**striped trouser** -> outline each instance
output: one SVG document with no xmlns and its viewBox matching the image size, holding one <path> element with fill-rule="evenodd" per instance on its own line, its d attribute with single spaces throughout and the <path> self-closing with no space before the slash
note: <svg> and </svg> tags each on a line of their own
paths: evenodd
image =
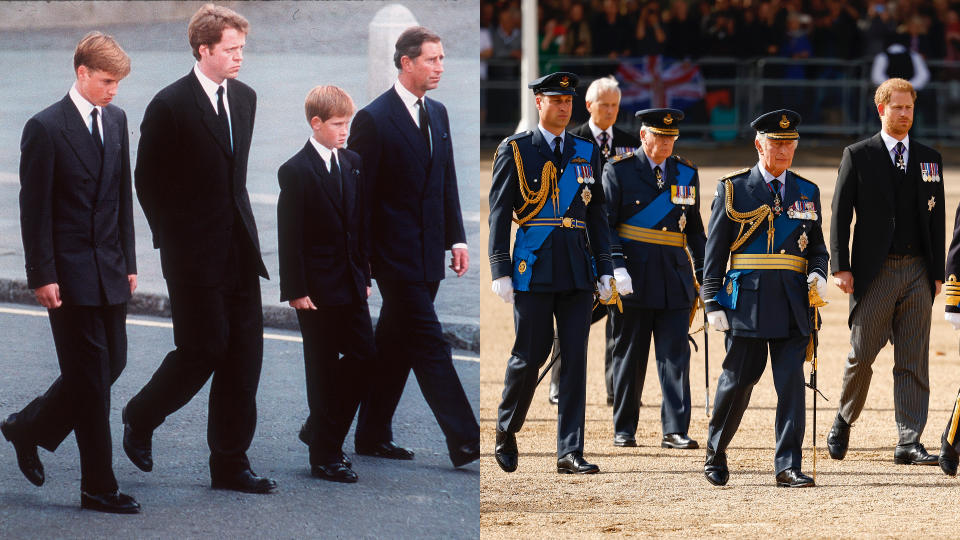
<svg viewBox="0 0 960 540">
<path fill-rule="evenodd" d="M 851 349 L 844 371 L 839 413 L 848 424 L 856 421 L 864 406 L 872 374 L 872 365 L 877 355 L 889 339 L 894 344 L 894 406 L 900 444 L 910 444 L 919 441 L 927 419 L 929 395 L 929 340 L 931 323 L 932 299 L 926 269 L 922 259 L 914 256 L 889 255 L 885 260 L 878 275 L 857 304 L 851 318 Z"/>
</svg>

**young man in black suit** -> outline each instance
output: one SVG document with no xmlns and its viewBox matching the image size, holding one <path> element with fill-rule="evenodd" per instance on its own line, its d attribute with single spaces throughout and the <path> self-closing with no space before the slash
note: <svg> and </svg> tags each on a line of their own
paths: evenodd
<svg viewBox="0 0 960 540">
<path fill-rule="evenodd" d="M 443 49 L 439 36 L 424 27 L 410 27 L 401 34 L 396 44 L 394 62 L 399 71 L 397 83 L 357 113 L 352 124 L 348 146 L 361 156 L 371 189 L 371 264 L 383 301 L 375 335 L 379 360 L 376 375 L 362 401 L 355 439 L 357 453 L 395 459 L 413 459 L 413 452 L 394 443 L 391 421 L 411 369 L 416 375 L 420 388 L 446 437 L 450 457 L 455 467 L 479 459 L 479 427 L 453 365 L 450 346 L 445 342 L 433 303 L 444 272 L 444 253 L 448 248 L 452 254 L 451 269 L 461 277 L 470 265 L 460 207 L 448 117 L 444 105 L 425 96 L 427 91 L 437 87 L 443 70 Z"/>
<path fill-rule="evenodd" d="M 309 446 L 312 475 L 323 479 L 347 483 L 357 482 L 351 463 L 342 452 L 342 445 L 360 402 L 361 380 L 375 358 L 373 330 L 367 302 L 371 289 L 369 261 L 369 209 L 362 179 L 360 156 L 343 148 L 354 109 L 353 100 L 341 89 L 334 86 L 316 86 L 306 97 L 305 110 L 313 135 L 303 148 L 279 168 L 278 177 L 281 190 L 278 202 L 278 222 L 281 299 L 296 309 L 303 339 L 309 415 L 299 437 Z"/>
<path fill-rule="evenodd" d="M 144 471 L 152 471 L 151 433 L 193 397 L 212 375 L 207 438 L 211 451 L 210 466 L 213 487 L 262 494 L 276 489 L 275 481 L 254 474 L 246 455 L 256 427 L 256 393 L 261 369 L 263 345 L 263 324 L 259 278 L 268 276 L 261 258 L 257 232 L 246 189 L 246 172 L 256 106 L 256 93 L 237 79 L 249 25 L 245 18 L 228 8 L 206 4 L 195 13 L 187 29 L 196 64 L 187 75 L 160 91 L 148 105 L 142 123 L 135 178 L 138 197 L 151 229 L 169 291 L 176 349 L 168 353 L 151 379 L 124 409 L 124 449 L 133 463 Z"/>
<path fill-rule="evenodd" d="M 937 151 L 910 138 L 916 93 L 908 80 L 893 78 L 878 86 L 874 99 L 882 125 L 881 133 L 844 149 L 832 205 L 831 241 L 834 283 L 850 297 L 851 351 L 846 362 L 837 416 L 826 441 L 831 457 L 842 461 L 848 449 L 850 429 L 864 407 L 875 357 L 889 340 L 894 344 L 894 404 L 899 440 L 893 456 L 896 464 L 938 465 L 937 455 L 930 455 L 919 441 L 927 420 L 929 393 L 929 341 L 933 298 L 939 293 L 944 279 L 945 214 L 941 156 Z M 852 248 L 850 252 L 850 225 L 856 213 Z"/>
<path fill-rule="evenodd" d="M 119 492 L 112 466 L 112 447 L 109 423 L 110 387 L 125 367 L 127 347 L 125 323 L 126 305 L 137 285 L 127 120 L 123 110 L 110 104 L 121 80 L 130 72 L 130 59 L 112 37 L 93 31 L 78 43 L 73 60 L 77 80 L 66 97 L 32 117 L 24 128 L 21 144 L 20 193 L 21 223 L 28 283 L 40 304 L 47 308 L 62 374 L 44 394 L 0 423 L 3 436 L 13 443 L 20 469 L 37 486 L 44 484 L 44 470 L 37 454 L 37 445 L 53 452 L 73 429 L 75 433 L 81 461 L 81 507 L 111 513 L 138 513 L 140 506 L 131 496 Z"/>
</svg>

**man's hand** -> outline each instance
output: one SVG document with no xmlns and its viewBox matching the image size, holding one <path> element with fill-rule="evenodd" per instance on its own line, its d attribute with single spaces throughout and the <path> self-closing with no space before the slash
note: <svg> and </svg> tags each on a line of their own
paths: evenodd
<svg viewBox="0 0 960 540">
<path fill-rule="evenodd" d="M 58 283 L 52 283 L 37 288 L 34 292 L 37 300 L 40 305 L 48 309 L 56 309 L 62 305 Z"/>
<path fill-rule="evenodd" d="M 305 296 L 300 298 L 289 301 L 289 305 L 295 309 L 300 310 L 316 310 L 317 308 L 308 296 Z"/>
<path fill-rule="evenodd" d="M 451 250 L 452 256 L 450 268 L 460 277 L 467 272 L 469 265 L 469 257 L 468 250 L 463 248 L 452 248 Z"/>
<path fill-rule="evenodd" d="M 942 288 L 942 284 L 943 282 L 939 280 L 935 280 L 935 296 L 939 295 L 941 292 Z"/>
<path fill-rule="evenodd" d="M 514 290 L 512 284 L 512 279 L 509 275 L 495 279 L 492 283 L 492 291 L 498 295 L 505 302 L 509 304 L 514 303 L 514 296 L 513 294 Z"/>
<path fill-rule="evenodd" d="M 848 271 L 840 271 L 833 274 L 835 285 L 845 293 L 852 294 L 854 290 L 854 281 L 852 273 Z"/>
<path fill-rule="evenodd" d="M 614 277 L 616 280 L 618 292 L 622 297 L 633 293 L 632 281 L 631 277 L 625 268 L 614 268 Z"/>
<path fill-rule="evenodd" d="M 600 277 L 598 284 L 598 289 L 600 300 L 605 301 L 609 300 L 612 295 L 612 288 L 610 284 L 610 280 L 615 278 L 609 275 L 604 275 Z"/>
<path fill-rule="evenodd" d="M 372 292 L 372 287 L 368 287 L 370 286 L 366 287 L 366 297 L 368 298 L 371 296 Z"/>
<path fill-rule="evenodd" d="M 725 313 L 722 309 L 717 311 L 709 312 L 707 313 L 708 325 L 716 330 L 721 332 L 729 330 L 729 324 Z"/>
<path fill-rule="evenodd" d="M 960 313 L 950 312 L 945 312 L 945 320 L 949 322 L 953 326 L 954 330 L 960 330 Z"/>
<path fill-rule="evenodd" d="M 130 274 L 127 276 L 131 294 L 133 294 L 137 287 L 137 275 L 135 274 Z"/>
</svg>

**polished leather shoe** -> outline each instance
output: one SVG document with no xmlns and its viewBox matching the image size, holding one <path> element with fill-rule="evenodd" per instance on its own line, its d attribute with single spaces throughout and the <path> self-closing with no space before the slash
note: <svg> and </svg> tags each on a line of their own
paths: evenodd
<svg viewBox="0 0 960 540">
<path fill-rule="evenodd" d="M 839 460 L 843 460 L 847 452 L 849 443 L 850 429 L 851 425 L 845 422 L 838 412 L 834 423 L 827 437 L 827 444 L 829 453 L 832 459 Z"/>
<path fill-rule="evenodd" d="M 277 484 L 274 480 L 264 477 L 257 476 L 251 469 L 244 469 L 235 473 L 226 475 L 219 475 L 212 478 L 212 488 L 217 489 L 223 489 L 249 493 L 259 494 L 268 493 L 276 489 Z"/>
<path fill-rule="evenodd" d="M 311 474 L 315 477 L 330 481 L 344 483 L 356 483 L 358 479 L 358 475 L 351 469 L 343 464 L 341 461 L 323 465 L 315 465 L 311 466 Z"/>
<path fill-rule="evenodd" d="M 907 445 L 898 445 L 895 450 L 894 455 L 894 461 L 896 464 L 919 465 L 938 465 L 938 456 L 929 454 L 920 442 Z"/>
<path fill-rule="evenodd" d="M 815 486 L 814 480 L 810 477 L 802 473 L 799 468 L 789 468 L 782 471 L 776 475 L 776 479 L 777 487 L 795 487 L 799 488 Z"/>
<path fill-rule="evenodd" d="M 637 445 L 636 441 L 634 436 L 624 433 L 615 433 L 613 440 L 613 445 L 619 447 L 636 447 Z"/>
<path fill-rule="evenodd" d="M 41 486 L 45 480 L 44 468 L 39 458 L 36 445 L 18 441 L 11 436 L 12 425 L 17 415 L 13 414 L 0 423 L 0 430 L 5 438 L 13 444 L 19 468 L 25 477 L 33 484 L 37 486 Z"/>
<path fill-rule="evenodd" d="M 112 493 L 102 494 L 92 494 L 81 491 L 81 508 L 86 509 L 109 513 L 126 514 L 135 514 L 140 512 L 140 504 L 132 497 L 117 491 Z"/>
<path fill-rule="evenodd" d="M 379 443 L 371 445 L 363 445 L 357 444 L 355 448 L 356 454 L 400 460 L 414 460 L 414 452 L 398 445 L 393 441 L 389 441 L 384 443 Z"/>
<path fill-rule="evenodd" d="M 664 435 L 660 446 L 664 448 L 683 449 L 696 449 L 700 447 L 697 441 L 690 438 L 685 433 L 673 433 Z"/>
<path fill-rule="evenodd" d="M 514 472 L 518 466 L 518 450 L 517 448 L 515 434 L 501 431 L 498 430 L 496 434 L 495 453 L 495 459 L 502 470 L 508 473 Z"/>
<path fill-rule="evenodd" d="M 347 457 L 345 453 L 341 452 L 340 455 L 340 463 L 347 467 L 352 469 L 352 461 Z"/>
<path fill-rule="evenodd" d="M 478 442 L 465 444 L 450 451 L 450 458 L 454 467 L 460 467 L 470 463 L 479 459 L 480 455 L 480 449 L 479 440 Z"/>
<path fill-rule="evenodd" d="M 729 476 L 726 457 L 725 453 L 721 452 L 717 452 L 707 449 L 706 458 L 704 468 L 704 473 L 706 478 L 712 485 L 719 486 L 723 486 L 728 482 Z"/>
<path fill-rule="evenodd" d="M 127 418 L 126 407 L 122 409 L 122 419 L 124 430 L 122 445 L 125 452 L 129 459 L 136 467 L 145 472 L 151 472 L 153 467 L 152 454 L 152 432 L 148 433 L 139 433 L 132 428 Z"/>
<path fill-rule="evenodd" d="M 960 456 L 954 447 L 945 440 L 942 440 L 942 444 L 938 460 L 939 465 L 942 471 L 949 476 L 956 476 L 958 467 L 960 463 Z"/>
<path fill-rule="evenodd" d="M 557 472 L 561 474 L 594 474 L 599 472 L 599 467 L 586 461 L 578 452 L 570 452 L 558 460 L 557 465 Z"/>
</svg>

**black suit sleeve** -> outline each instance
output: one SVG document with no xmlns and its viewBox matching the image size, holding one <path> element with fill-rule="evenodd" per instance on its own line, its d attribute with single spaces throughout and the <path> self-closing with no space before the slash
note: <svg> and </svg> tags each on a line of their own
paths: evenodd
<svg viewBox="0 0 960 540">
<path fill-rule="evenodd" d="M 505 139 L 498 148 L 494 159 L 491 190 L 489 196 L 489 241 L 488 252 L 493 280 L 512 275 L 512 262 L 510 250 L 510 241 L 511 225 L 518 182 L 512 146 Z"/>
<path fill-rule="evenodd" d="M 614 164 L 609 162 L 603 169 L 602 178 L 603 191 L 605 196 L 606 208 L 610 233 L 610 241 L 611 253 L 615 268 L 625 268 L 621 241 L 616 229 L 620 221 L 619 213 L 621 208 L 622 192 Z"/>
<path fill-rule="evenodd" d="M 52 202 L 53 195 L 55 151 L 52 140 L 41 122 L 35 119 L 30 119 L 24 128 L 21 141 L 20 181 L 21 185 L 20 195 L 21 229 L 25 258 L 28 287 L 33 289 L 59 281 L 54 255 Z"/>
<path fill-rule="evenodd" d="M 178 137 L 174 116 L 168 105 L 164 101 L 154 98 L 147 107 L 141 126 L 141 136 L 139 144 L 135 174 L 135 183 L 138 199 L 151 229 L 154 248 L 159 248 L 162 215 L 165 209 L 164 180 L 172 177 L 170 169 L 174 156 L 173 143 Z"/>
<path fill-rule="evenodd" d="M 591 189 L 593 198 L 586 208 L 586 219 L 587 233 L 591 250 L 596 263 L 598 277 L 605 275 L 613 275 L 614 266 L 611 251 L 610 229 L 606 204 L 602 185 L 598 186 L 594 183 L 595 189 Z M 602 171 L 602 160 L 598 147 L 594 143 L 591 164 L 593 171 Z"/>
<path fill-rule="evenodd" d="M 277 171 L 280 190 L 277 207 L 278 229 L 278 249 L 280 277 L 281 302 L 301 298 L 308 295 L 305 263 L 303 251 L 304 206 L 305 200 L 302 180 L 294 167 L 286 163 Z"/>
<path fill-rule="evenodd" d="M 702 193 L 700 188 L 699 173 L 695 169 L 691 184 L 695 190 L 696 196 L 693 208 L 689 208 L 686 213 L 687 219 L 687 223 L 685 229 L 688 247 L 692 258 L 696 278 L 699 282 L 703 282 L 704 268 L 704 257 L 706 238 L 700 210 L 701 197 Z"/>
<path fill-rule="evenodd" d="M 121 183 L 119 193 L 119 231 L 121 238 L 121 246 L 125 257 L 126 271 L 128 275 L 137 273 L 134 225 L 132 205 L 132 192 L 129 139 L 126 116 L 123 112 L 121 124 L 122 131 L 121 152 Z"/>
<path fill-rule="evenodd" d="M 359 173 L 357 176 L 357 187 L 360 198 L 359 205 L 359 211 L 361 212 L 359 245 L 360 245 L 362 260 L 362 268 L 365 281 L 367 288 L 372 285 L 372 277 L 370 263 L 372 252 L 371 209 L 372 193 L 369 186 L 370 180 L 363 165 L 362 161 L 358 156 L 353 158 L 356 168 Z"/>
<path fill-rule="evenodd" d="M 830 237 L 832 268 L 832 272 L 851 271 L 851 263 L 849 246 L 850 236 L 850 229 L 853 218 L 854 208 L 857 197 L 857 171 L 850 148 L 845 148 L 843 153 L 832 203 L 832 217 Z"/>
<path fill-rule="evenodd" d="M 712 209 L 704 251 L 704 260 L 703 283 L 701 289 L 701 296 L 707 312 L 717 311 L 723 309 L 713 298 L 721 288 L 726 271 L 733 231 L 731 229 L 733 222 L 727 219 L 724 205 L 726 185 L 722 180 L 717 187 L 717 191 L 712 203 Z"/>
<path fill-rule="evenodd" d="M 439 111 L 442 113 L 444 129 L 448 135 L 447 141 L 449 158 L 447 162 L 447 168 L 445 176 L 444 199 L 445 249 L 450 250 L 453 244 L 467 242 L 463 224 L 454 159 L 452 139 L 450 135 L 449 122 L 446 109 L 441 106 Z"/>
</svg>

